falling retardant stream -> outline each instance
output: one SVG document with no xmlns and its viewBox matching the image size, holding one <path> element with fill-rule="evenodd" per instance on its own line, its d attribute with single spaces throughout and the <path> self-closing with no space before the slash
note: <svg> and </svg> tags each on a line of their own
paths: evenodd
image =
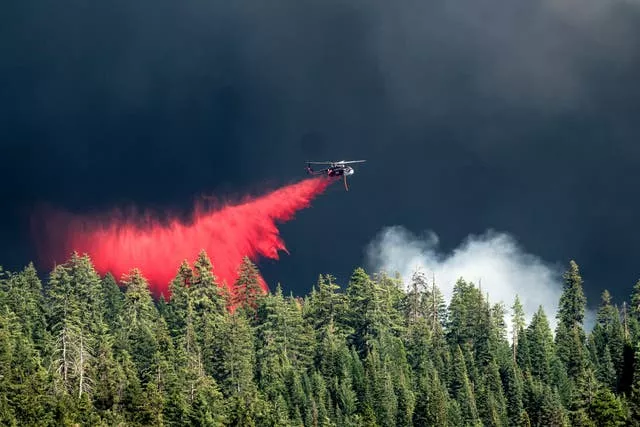
<svg viewBox="0 0 640 427">
<path fill-rule="evenodd" d="M 191 221 L 172 219 L 164 222 L 153 218 L 122 218 L 114 214 L 101 218 L 74 215 L 63 211 L 49 209 L 40 211 L 33 217 L 32 226 L 40 260 L 46 262 L 64 262 L 75 251 L 81 254 L 86 253 L 90 256 L 98 272 L 103 275 L 109 272 L 118 279 L 133 268 L 138 268 L 148 280 L 151 292 L 157 297 L 161 294 L 169 296 L 169 283 L 176 275 L 181 262 L 185 260 L 192 262 L 201 250 L 205 250 L 213 262 L 213 271 L 220 283 L 224 283 L 231 290 L 237 276 L 237 270 L 245 255 L 255 262 L 261 257 L 279 259 L 279 251 L 287 251 L 276 224 L 291 220 L 297 211 L 309 207 L 312 199 L 324 192 L 332 180 L 325 178 L 311 178 L 281 188 L 259 197 L 248 198 L 240 203 L 226 205 L 215 209 L 206 209 L 202 203 L 196 204 Z M 261 276 L 260 283 L 264 291 L 269 289 Z"/>
</svg>

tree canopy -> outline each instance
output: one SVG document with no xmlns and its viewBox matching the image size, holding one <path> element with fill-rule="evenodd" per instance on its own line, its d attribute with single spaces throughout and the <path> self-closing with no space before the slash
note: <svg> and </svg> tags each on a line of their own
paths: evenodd
<svg viewBox="0 0 640 427">
<path fill-rule="evenodd" d="M 603 290 L 594 330 L 587 333 L 583 324 L 587 302 L 578 265 L 571 260 L 564 276 L 564 286 L 557 313 L 547 313 L 541 305 L 527 324 L 520 298 L 494 306 L 474 283 L 461 278 L 453 285 L 453 298 L 446 303 L 435 280 L 417 271 L 408 283 L 383 273 L 372 275 L 357 266 L 344 288 L 329 274 L 320 275 L 309 295 L 285 295 L 280 285 L 265 294 L 257 281 L 258 267 L 246 257 L 238 267 L 239 277 L 231 294 L 216 278 L 215 266 L 203 251 L 191 266 L 186 260 L 176 268 L 169 300 L 152 298 L 144 272 L 134 268 L 120 278 L 96 273 L 89 255 L 73 254 L 41 280 L 32 263 L 17 273 L 0 269 L 0 423 L 4 425 L 185 425 L 230 426 L 568 426 L 572 425 L 611 426 L 634 425 L 640 415 L 640 285 L 631 286 L 628 298 L 617 304 L 608 290 Z M 550 326 L 551 315 L 558 319 L 555 331 Z M 512 319 L 512 331 L 507 330 L 505 318 Z"/>
</svg>

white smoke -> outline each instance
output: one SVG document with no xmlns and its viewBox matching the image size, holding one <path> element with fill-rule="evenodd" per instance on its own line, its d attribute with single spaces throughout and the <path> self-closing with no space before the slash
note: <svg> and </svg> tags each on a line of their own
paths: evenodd
<svg viewBox="0 0 640 427">
<path fill-rule="evenodd" d="M 367 261 L 369 269 L 373 271 L 384 271 L 391 274 L 398 272 L 407 285 L 416 269 L 420 269 L 431 279 L 432 274 L 448 305 L 451 298 L 454 285 L 460 277 L 479 286 L 492 303 L 502 302 L 506 309 L 505 321 L 511 332 L 511 309 L 517 294 L 523 306 L 528 324 L 533 314 L 542 306 L 548 318 L 551 328 L 555 330 L 557 309 L 562 290 L 562 277 L 563 267 L 559 265 L 552 265 L 533 255 L 525 252 L 510 235 L 490 230 L 481 235 L 470 235 L 454 250 L 447 255 L 439 249 L 439 239 L 435 233 L 430 232 L 423 236 L 417 236 L 400 225 L 384 228 L 367 247 Z M 590 330 L 593 319 L 593 313 L 587 313 L 585 329 Z"/>
</svg>

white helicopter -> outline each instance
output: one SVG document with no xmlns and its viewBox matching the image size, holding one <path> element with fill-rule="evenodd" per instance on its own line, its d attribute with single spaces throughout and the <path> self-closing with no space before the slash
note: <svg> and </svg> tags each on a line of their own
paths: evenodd
<svg viewBox="0 0 640 427">
<path fill-rule="evenodd" d="M 355 173 L 354 169 L 347 164 L 359 163 L 366 162 L 366 160 L 345 161 L 343 160 L 340 161 L 335 161 L 319 162 L 307 161 L 307 172 L 311 175 L 326 175 L 330 177 L 337 177 L 342 176 L 344 180 L 345 188 L 348 192 L 347 177 Z M 320 170 L 313 170 L 311 166 L 312 164 L 329 165 L 327 168 Z"/>
</svg>

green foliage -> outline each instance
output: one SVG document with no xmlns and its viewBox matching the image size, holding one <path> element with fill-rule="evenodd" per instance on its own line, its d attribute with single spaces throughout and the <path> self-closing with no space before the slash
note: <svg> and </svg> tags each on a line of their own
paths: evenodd
<svg viewBox="0 0 640 427">
<path fill-rule="evenodd" d="M 552 365 L 556 357 L 555 346 L 553 339 L 553 335 L 546 315 L 541 305 L 533 316 L 530 324 L 527 329 L 526 333 L 527 347 L 531 373 L 534 377 L 544 384 L 551 384 L 552 380 Z"/>
<path fill-rule="evenodd" d="M 131 425 L 288 426 L 540 426 L 632 426 L 640 416 L 640 302 L 640 284 L 633 288 L 628 312 L 626 302 L 620 311 L 607 291 L 603 292 L 594 330 L 588 334 L 582 329 L 586 305 L 578 265 L 571 261 L 565 276 L 565 285 L 557 315 L 558 322 L 555 339 L 542 306 L 527 325 L 519 297 L 512 303 L 512 331 L 505 328 L 506 311 L 502 303 L 490 304 L 479 288 L 461 278 L 453 286 L 453 296 L 448 307 L 434 281 L 417 272 L 406 287 L 399 277 L 354 270 L 344 293 L 331 275 L 322 275 L 307 297 L 284 296 L 280 285 L 266 295 L 260 286 L 257 266 L 244 258 L 232 297 L 218 280 L 210 257 L 202 250 L 192 265 L 183 261 L 170 285 L 171 298 L 154 301 L 143 273 L 134 268 L 117 283 L 113 275 L 98 276 L 88 255 L 72 254 L 67 263 L 56 265 L 43 286 L 33 264 L 18 272 L 0 271 L 0 425 Z"/>
<path fill-rule="evenodd" d="M 262 289 L 259 282 L 259 273 L 256 266 L 248 257 L 244 257 L 242 262 L 238 269 L 238 277 L 233 287 L 235 294 L 233 299 L 233 303 L 238 309 L 252 313 L 257 309 L 258 300 L 263 293 Z"/>
<path fill-rule="evenodd" d="M 587 358 L 585 345 L 586 337 L 583 328 L 583 323 L 586 307 L 586 298 L 583 291 L 582 282 L 578 266 L 575 262 L 571 260 L 569 268 L 564 275 L 564 289 L 559 304 L 559 308 L 557 316 L 558 322 L 555 339 L 557 355 L 565 366 L 570 379 L 575 382 L 585 368 Z"/>
</svg>

